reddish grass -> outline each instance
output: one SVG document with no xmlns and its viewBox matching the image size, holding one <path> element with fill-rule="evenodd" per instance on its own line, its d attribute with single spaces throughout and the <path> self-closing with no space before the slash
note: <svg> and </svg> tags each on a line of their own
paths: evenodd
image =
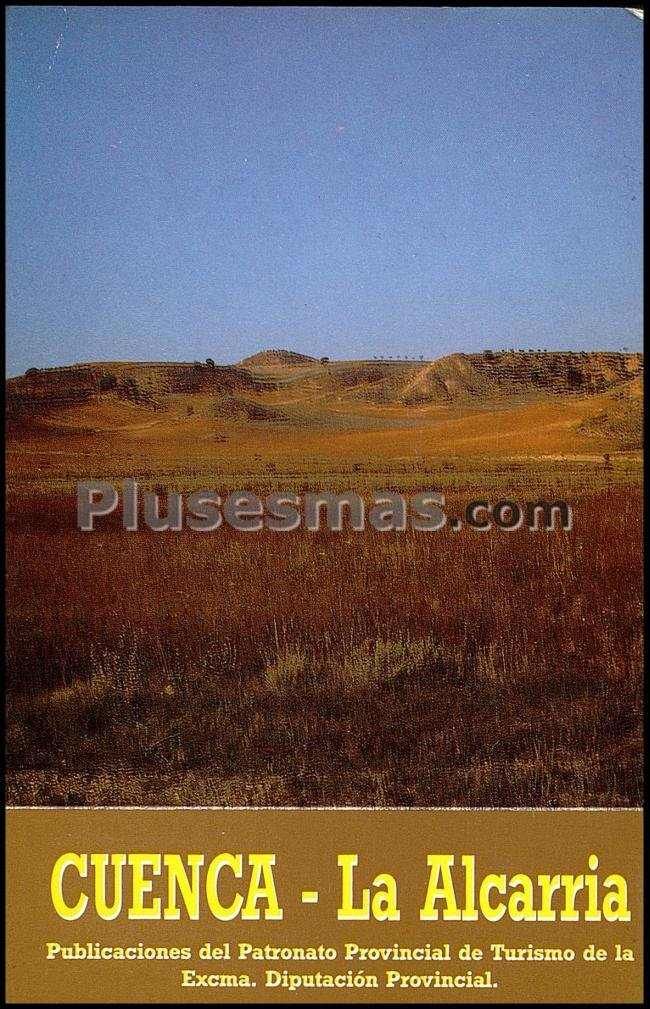
<svg viewBox="0 0 650 1009">
<path fill-rule="evenodd" d="M 8 777 L 10 803 L 412 805 L 637 805 L 641 802 L 642 604 L 641 498 L 638 487 L 584 493 L 574 502 L 575 530 L 567 533 L 443 533 L 241 534 L 224 527 L 214 533 L 128 534 L 117 528 L 85 535 L 75 531 L 72 504 L 27 505 L 8 536 Z"/>
</svg>

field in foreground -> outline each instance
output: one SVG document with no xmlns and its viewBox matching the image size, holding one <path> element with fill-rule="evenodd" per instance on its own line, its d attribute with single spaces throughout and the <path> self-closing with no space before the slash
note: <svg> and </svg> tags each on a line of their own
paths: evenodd
<svg viewBox="0 0 650 1009">
<path fill-rule="evenodd" d="M 458 533 L 308 533 L 243 535 L 224 528 L 212 534 L 127 534 L 116 528 L 85 536 L 75 531 L 70 499 L 22 494 L 11 503 L 8 545 L 8 802 L 17 804 L 402 805 L 638 805 L 641 801 L 642 650 L 641 627 L 641 493 L 638 484 L 605 476 L 600 486 L 567 491 L 576 517 L 572 532 Z M 463 500 L 487 492 L 468 475 L 455 484 L 474 488 Z M 538 472 L 529 488 L 536 498 L 542 490 Z M 505 489 L 523 475 L 502 475 Z"/>
</svg>

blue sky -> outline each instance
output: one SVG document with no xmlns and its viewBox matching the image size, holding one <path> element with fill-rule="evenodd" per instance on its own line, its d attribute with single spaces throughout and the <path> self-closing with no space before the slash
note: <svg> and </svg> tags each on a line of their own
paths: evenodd
<svg viewBox="0 0 650 1009">
<path fill-rule="evenodd" d="M 7 362 L 10 375 L 32 366 L 105 359 L 234 361 L 269 345 L 340 358 L 380 354 L 428 356 L 493 347 L 641 348 L 641 218 L 642 22 L 613 8 L 170 8 L 12 7 L 8 12 L 7 183 Z"/>
</svg>

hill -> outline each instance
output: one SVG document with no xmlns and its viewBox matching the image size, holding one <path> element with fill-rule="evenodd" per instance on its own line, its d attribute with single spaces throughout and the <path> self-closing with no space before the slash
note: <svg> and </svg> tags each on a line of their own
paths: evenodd
<svg viewBox="0 0 650 1009">
<path fill-rule="evenodd" d="M 268 349 L 243 359 L 239 363 L 240 367 L 253 368 L 284 368 L 299 367 L 318 363 L 317 359 L 309 356 L 285 349 Z"/>
<path fill-rule="evenodd" d="M 330 399 L 389 406 L 419 407 L 430 405 L 494 404 L 516 400 L 527 401 L 553 396 L 591 396 L 641 378 L 643 371 L 643 355 L 612 352 L 581 352 L 503 351 L 478 354 L 454 354 L 427 362 L 372 360 L 324 361 L 303 361 L 299 367 L 281 363 L 278 357 L 274 369 L 261 364 L 270 358 L 258 354 L 255 367 L 241 362 L 262 388 L 289 396 L 294 400 Z"/>
<path fill-rule="evenodd" d="M 96 450 L 101 432 L 111 439 L 101 449 L 118 458 L 125 449 L 123 438 L 155 450 L 161 462 L 169 451 L 177 461 L 192 453 L 210 464 L 217 444 L 229 444 L 226 454 L 245 458 L 257 452 L 262 459 L 284 454 L 298 459 L 327 452 L 337 459 L 400 458 L 446 454 L 531 455 L 638 450 L 642 443 L 643 357 L 639 354 L 604 352 L 486 352 L 482 354 L 454 354 L 428 362 L 372 360 L 320 361 L 288 351 L 264 351 L 233 366 L 208 363 L 99 362 L 30 371 L 6 382 L 7 428 L 13 438 L 36 437 L 32 451 L 49 452 L 43 438 L 62 435 L 91 437 Z"/>
</svg>

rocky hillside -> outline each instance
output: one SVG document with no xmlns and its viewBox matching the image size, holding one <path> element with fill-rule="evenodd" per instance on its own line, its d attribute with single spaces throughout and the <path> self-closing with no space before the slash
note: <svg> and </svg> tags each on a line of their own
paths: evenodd
<svg viewBox="0 0 650 1009">
<path fill-rule="evenodd" d="M 595 394 L 631 380 L 643 373 L 643 355 L 612 352 L 552 352 L 516 351 L 488 352 L 480 354 L 456 354 L 436 360 L 419 368 L 401 390 L 400 397 L 404 402 L 416 403 L 434 400 L 451 401 L 467 399 L 490 400 L 495 398 L 536 395 Z"/>
<path fill-rule="evenodd" d="M 211 395 L 217 398 L 231 396 L 238 391 L 249 391 L 255 388 L 255 383 L 248 371 L 232 366 L 224 366 L 205 363 L 158 363 L 102 362 L 65 367 L 42 369 L 29 369 L 25 375 L 8 379 L 6 391 L 6 409 L 9 422 L 27 422 L 31 419 L 82 403 L 109 398 L 129 401 L 155 410 L 164 408 L 169 397 L 175 395 Z"/>
</svg>

